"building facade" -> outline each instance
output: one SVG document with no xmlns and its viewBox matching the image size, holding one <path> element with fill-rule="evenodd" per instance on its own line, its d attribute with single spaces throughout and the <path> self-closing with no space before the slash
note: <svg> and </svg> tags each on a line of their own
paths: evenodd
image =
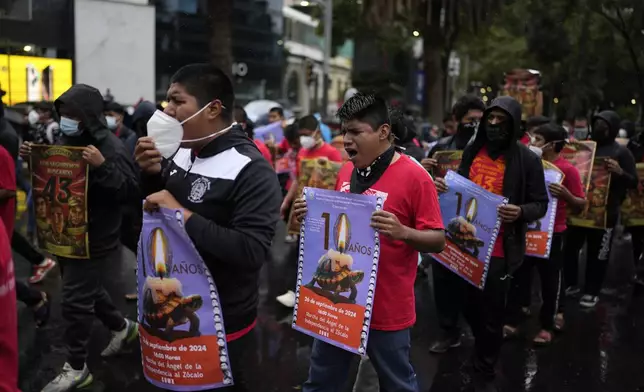
<svg viewBox="0 0 644 392">
<path fill-rule="evenodd" d="M 284 58 L 283 46 L 281 41 L 282 29 L 282 8 L 283 0 L 235 0 L 232 20 L 233 72 L 237 102 L 242 104 L 257 99 L 281 100 L 282 95 L 282 81 Z M 198 62 L 208 62 L 211 40 L 210 23 L 205 0 L 158 0 L 156 4 L 156 97 L 163 100 L 171 75 L 183 65 Z"/>
</svg>

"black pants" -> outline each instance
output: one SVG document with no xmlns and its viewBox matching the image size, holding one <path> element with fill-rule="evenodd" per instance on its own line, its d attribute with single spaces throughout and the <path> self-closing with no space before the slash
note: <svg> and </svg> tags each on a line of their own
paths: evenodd
<svg viewBox="0 0 644 392">
<path fill-rule="evenodd" d="M 17 299 L 22 302 L 29 307 L 33 307 L 39 304 L 43 300 L 41 292 L 31 287 L 27 284 L 21 281 L 16 280 L 16 291 Z"/>
<path fill-rule="evenodd" d="M 557 313 L 563 312 L 563 304 L 561 300 L 564 291 L 562 282 L 563 250 L 564 233 L 554 233 L 552 241 L 550 256 L 548 260 L 532 257 L 526 257 L 523 263 L 514 274 L 509 292 L 506 313 L 507 324 L 516 326 L 520 323 L 523 316 L 521 308 L 525 306 L 525 291 L 531 296 L 532 272 L 536 268 L 540 276 L 541 286 L 542 305 L 539 318 L 542 329 L 550 331 L 554 330 L 554 320 Z"/>
<path fill-rule="evenodd" d="M 229 387 L 210 390 L 206 390 L 203 392 L 255 392 L 264 390 L 261 384 L 261 378 L 258 376 L 259 362 L 257 336 L 254 328 L 249 333 L 238 339 L 227 343 L 228 350 L 234 385 Z"/>
<path fill-rule="evenodd" d="M 142 221 L 142 212 L 141 205 L 139 204 L 136 206 L 127 206 L 124 210 L 122 220 L 120 240 L 123 245 L 135 254 L 137 253 L 138 243 L 141 231 Z"/>
<path fill-rule="evenodd" d="M 64 339 L 68 349 L 68 361 L 73 368 L 78 369 L 82 368 L 87 356 L 87 344 L 90 338 L 94 315 L 111 331 L 119 331 L 125 327 L 125 320 L 121 313 L 117 310 L 105 288 L 104 284 L 109 277 L 105 271 L 109 265 L 122 256 L 120 247 L 105 256 L 89 259 L 73 259 L 59 258 L 62 274 L 62 315 L 67 324 L 64 334 Z"/>
<path fill-rule="evenodd" d="M 578 275 L 579 253 L 585 242 L 587 245 L 587 250 L 584 294 L 595 296 L 599 295 L 606 273 L 610 256 L 613 236 L 613 229 L 594 229 L 575 227 L 569 227 L 566 233 L 566 237 L 564 251 L 564 278 L 566 287 L 578 286 Z"/>
<path fill-rule="evenodd" d="M 11 241 L 11 245 L 13 250 L 17 253 L 23 257 L 31 264 L 35 266 L 39 265 L 43 262 L 44 258 L 42 254 L 38 252 L 28 240 L 20 233 L 16 230 L 14 230 Z"/>
<path fill-rule="evenodd" d="M 283 279 L 284 292 L 290 290 L 295 291 L 297 283 L 297 273 L 299 262 L 299 242 L 300 238 L 298 235 L 296 243 L 292 244 L 286 244 L 289 248 L 284 261 L 284 270 L 283 274 L 284 280 Z"/>
<path fill-rule="evenodd" d="M 464 305 L 469 284 L 462 278 L 438 262 L 434 260 L 432 264 L 433 288 L 438 320 L 444 339 L 457 339 L 460 335 L 459 318 L 463 310 Z"/>
<path fill-rule="evenodd" d="M 506 302 L 510 279 L 506 277 L 507 270 L 504 258 L 491 257 L 487 278 L 484 291 L 468 284 L 464 309 L 464 314 L 475 338 L 475 347 L 472 361 L 475 379 L 483 381 L 492 381 L 495 376 L 495 366 L 498 359 L 503 341 L 503 330 Z"/>
</svg>

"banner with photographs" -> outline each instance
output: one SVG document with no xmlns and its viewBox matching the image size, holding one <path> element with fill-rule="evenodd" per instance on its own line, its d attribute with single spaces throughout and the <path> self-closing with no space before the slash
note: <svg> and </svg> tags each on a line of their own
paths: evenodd
<svg viewBox="0 0 644 392">
<path fill-rule="evenodd" d="M 444 178 L 448 171 L 451 170 L 456 172 L 460 165 L 462 158 L 463 151 L 459 150 L 449 150 L 447 151 L 439 151 L 433 154 L 433 159 L 436 159 L 437 165 L 433 168 L 432 173 L 433 177 Z"/>
<path fill-rule="evenodd" d="M 473 285 L 480 289 L 484 288 L 487 274 L 489 261 L 499 232 L 501 221 L 498 215 L 498 207 L 507 203 L 507 199 L 487 191 L 473 182 L 459 175 L 453 171 L 448 171 L 445 180 L 448 187 L 448 191 L 440 195 L 439 201 L 443 220 L 446 230 L 446 247 L 441 253 L 433 254 L 432 257 Z"/>
<path fill-rule="evenodd" d="M 606 157 L 596 157 L 592 169 L 587 196 L 587 205 L 585 209 L 576 214 L 569 211 L 568 224 L 572 226 L 603 229 L 607 226 L 607 213 L 606 206 L 608 198 L 611 176 L 605 164 Z"/>
<path fill-rule="evenodd" d="M 311 188 L 306 187 L 304 191 L 308 212 L 301 229 L 296 298 L 292 324 L 294 329 L 351 352 L 362 355 L 366 353 L 376 282 L 379 253 L 379 236 L 370 225 L 373 212 L 382 207 L 383 199 L 378 197 Z"/>
<path fill-rule="evenodd" d="M 298 183 L 291 186 L 298 186 L 296 195 L 301 195 L 304 188 L 307 187 L 331 190 L 335 189 L 338 172 L 344 163 L 331 161 L 324 157 L 321 158 L 305 159 L 300 160 L 300 167 Z M 293 209 L 291 209 L 287 226 L 288 234 L 296 235 L 300 233 L 300 225 L 294 215 Z"/>
<path fill-rule="evenodd" d="M 194 391 L 219 388 L 233 385 L 232 371 L 230 367 L 224 323 L 218 292 L 211 274 L 184 229 L 184 217 L 181 210 L 162 209 L 155 213 L 144 212 L 143 224 L 137 252 L 138 322 L 144 375 L 150 383 L 167 391 Z"/>
<path fill-rule="evenodd" d="M 639 183 L 636 189 L 629 190 L 626 198 L 621 207 L 621 214 L 622 224 L 627 227 L 640 226 L 644 226 L 644 163 L 638 163 L 636 167 Z"/>
<path fill-rule="evenodd" d="M 90 257 L 89 250 L 87 204 L 88 173 L 89 168 L 82 156 L 83 148 L 62 146 L 33 145 L 31 155 L 31 178 L 35 208 L 38 242 L 43 249 L 57 256 L 68 258 L 86 259 Z"/>
<path fill-rule="evenodd" d="M 549 197 L 549 201 L 546 215 L 538 221 L 528 224 L 528 230 L 526 234 L 526 256 L 532 256 L 540 258 L 548 259 L 549 257 L 554 229 L 558 200 L 551 195 L 548 187 L 546 188 Z M 546 186 L 552 183 L 560 183 L 564 180 L 564 175 L 553 163 L 543 160 L 544 174 Z"/>
<path fill-rule="evenodd" d="M 578 170 L 582 184 L 586 193 L 588 193 L 596 150 L 596 142 L 592 141 L 571 141 L 561 150 L 561 156 L 573 165 Z"/>
</svg>

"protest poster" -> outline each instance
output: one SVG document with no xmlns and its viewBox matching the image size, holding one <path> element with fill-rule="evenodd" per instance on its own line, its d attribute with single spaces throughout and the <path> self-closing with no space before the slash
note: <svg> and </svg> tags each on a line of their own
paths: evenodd
<svg viewBox="0 0 644 392">
<path fill-rule="evenodd" d="M 571 141 L 562 149 L 561 156 L 572 164 L 578 170 L 584 190 L 587 194 L 590 183 L 590 179 L 593 167 L 593 163 L 595 158 L 596 148 L 596 142 L 592 141 Z"/>
<path fill-rule="evenodd" d="M 636 189 L 629 190 L 626 198 L 621 207 L 622 224 L 627 227 L 640 226 L 644 226 L 644 163 L 637 163 L 636 167 L 639 183 Z"/>
<path fill-rule="evenodd" d="M 605 164 L 606 157 L 596 157 L 593 164 L 587 196 L 588 202 L 585 209 L 577 213 L 568 212 L 568 224 L 572 226 L 592 228 L 606 228 L 607 220 L 607 213 L 606 206 L 608 198 L 611 176 Z"/>
<path fill-rule="evenodd" d="M 279 121 L 267 125 L 258 127 L 253 130 L 254 138 L 263 141 L 270 141 L 279 144 L 284 138 L 282 123 Z"/>
<path fill-rule="evenodd" d="M 545 181 L 549 199 L 547 211 L 545 216 L 536 222 L 529 223 L 526 235 L 526 256 L 548 259 L 549 257 L 554 229 L 558 200 L 551 195 L 548 185 L 552 183 L 561 183 L 564 178 L 564 174 L 553 164 L 544 160 L 543 162 Z"/>
<path fill-rule="evenodd" d="M 296 330 L 351 352 L 362 355 L 366 353 L 376 282 L 379 253 L 379 236 L 370 225 L 372 212 L 382 208 L 384 201 L 381 197 L 347 193 L 306 187 L 303 194 L 307 202 L 307 215 L 301 227 L 296 296 L 292 326 Z"/>
<path fill-rule="evenodd" d="M 449 170 L 457 171 L 460 165 L 462 159 L 462 155 L 463 151 L 457 150 L 452 150 L 448 151 L 439 151 L 435 153 L 432 158 L 437 160 L 437 166 L 434 167 L 431 174 L 435 177 L 444 178 Z"/>
<path fill-rule="evenodd" d="M 37 238 L 41 247 L 52 254 L 65 258 L 86 259 L 90 257 L 89 251 L 87 202 L 88 180 L 88 166 L 82 156 L 83 148 L 62 146 L 32 145 L 31 158 L 31 177 L 36 216 Z"/>
<path fill-rule="evenodd" d="M 323 189 L 335 189 L 338 172 L 344 163 L 331 161 L 324 157 L 319 158 L 305 159 L 300 160 L 300 170 L 297 184 L 291 186 L 298 186 L 296 195 L 301 195 L 304 188 L 309 187 Z M 296 235 L 300 233 L 300 226 L 291 209 L 287 229 L 289 234 Z"/>
<path fill-rule="evenodd" d="M 480 289 L 484 289 L 488 266 L 501 223 L 498 213 L 498 207 L 507 203 L 507 199 L 489 192 L 476 184 L 452 171 L 448 171 L 445 177 L 448 191 L 440 195 L 439 200 L 443 222 L 446 228 L 446 247 L 442 252 L 432 255 L 436 260 L 472 284 Z"/>
<path fill-rule="evenodd" d="M 156 212 L 144 212 L 142 229 L 137 252 L 138 320 L 143 369 L 146 379 L 155 386 L 169 391 L 190 391 L 210 389 L 233 385 L 233 381 L 228 354 L 222 311 L 216 286 L 211 274 L 184 229 L 184 218 L 181 210 L 162 209 Z"/>
</svg>

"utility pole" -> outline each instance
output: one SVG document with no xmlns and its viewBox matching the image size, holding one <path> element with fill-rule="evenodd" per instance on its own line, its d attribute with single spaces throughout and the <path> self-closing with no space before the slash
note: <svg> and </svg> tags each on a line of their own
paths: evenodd
<svg viewBox="0 0 644 392">
<path fill-rule="evenodd" d="M 327 0 L 323 3 L 324 11 L 324 44 L 323 79 L 322 87 L 323 91 L 322 106 L 322 110 L 321 112 L 322 118 L 326 117 L 328 110 L 329 98 L 328 93 L 330 85 L 330 63 L 332 51 L 332 35 L 333 13 L 333 0 Z"/>
</svg>

